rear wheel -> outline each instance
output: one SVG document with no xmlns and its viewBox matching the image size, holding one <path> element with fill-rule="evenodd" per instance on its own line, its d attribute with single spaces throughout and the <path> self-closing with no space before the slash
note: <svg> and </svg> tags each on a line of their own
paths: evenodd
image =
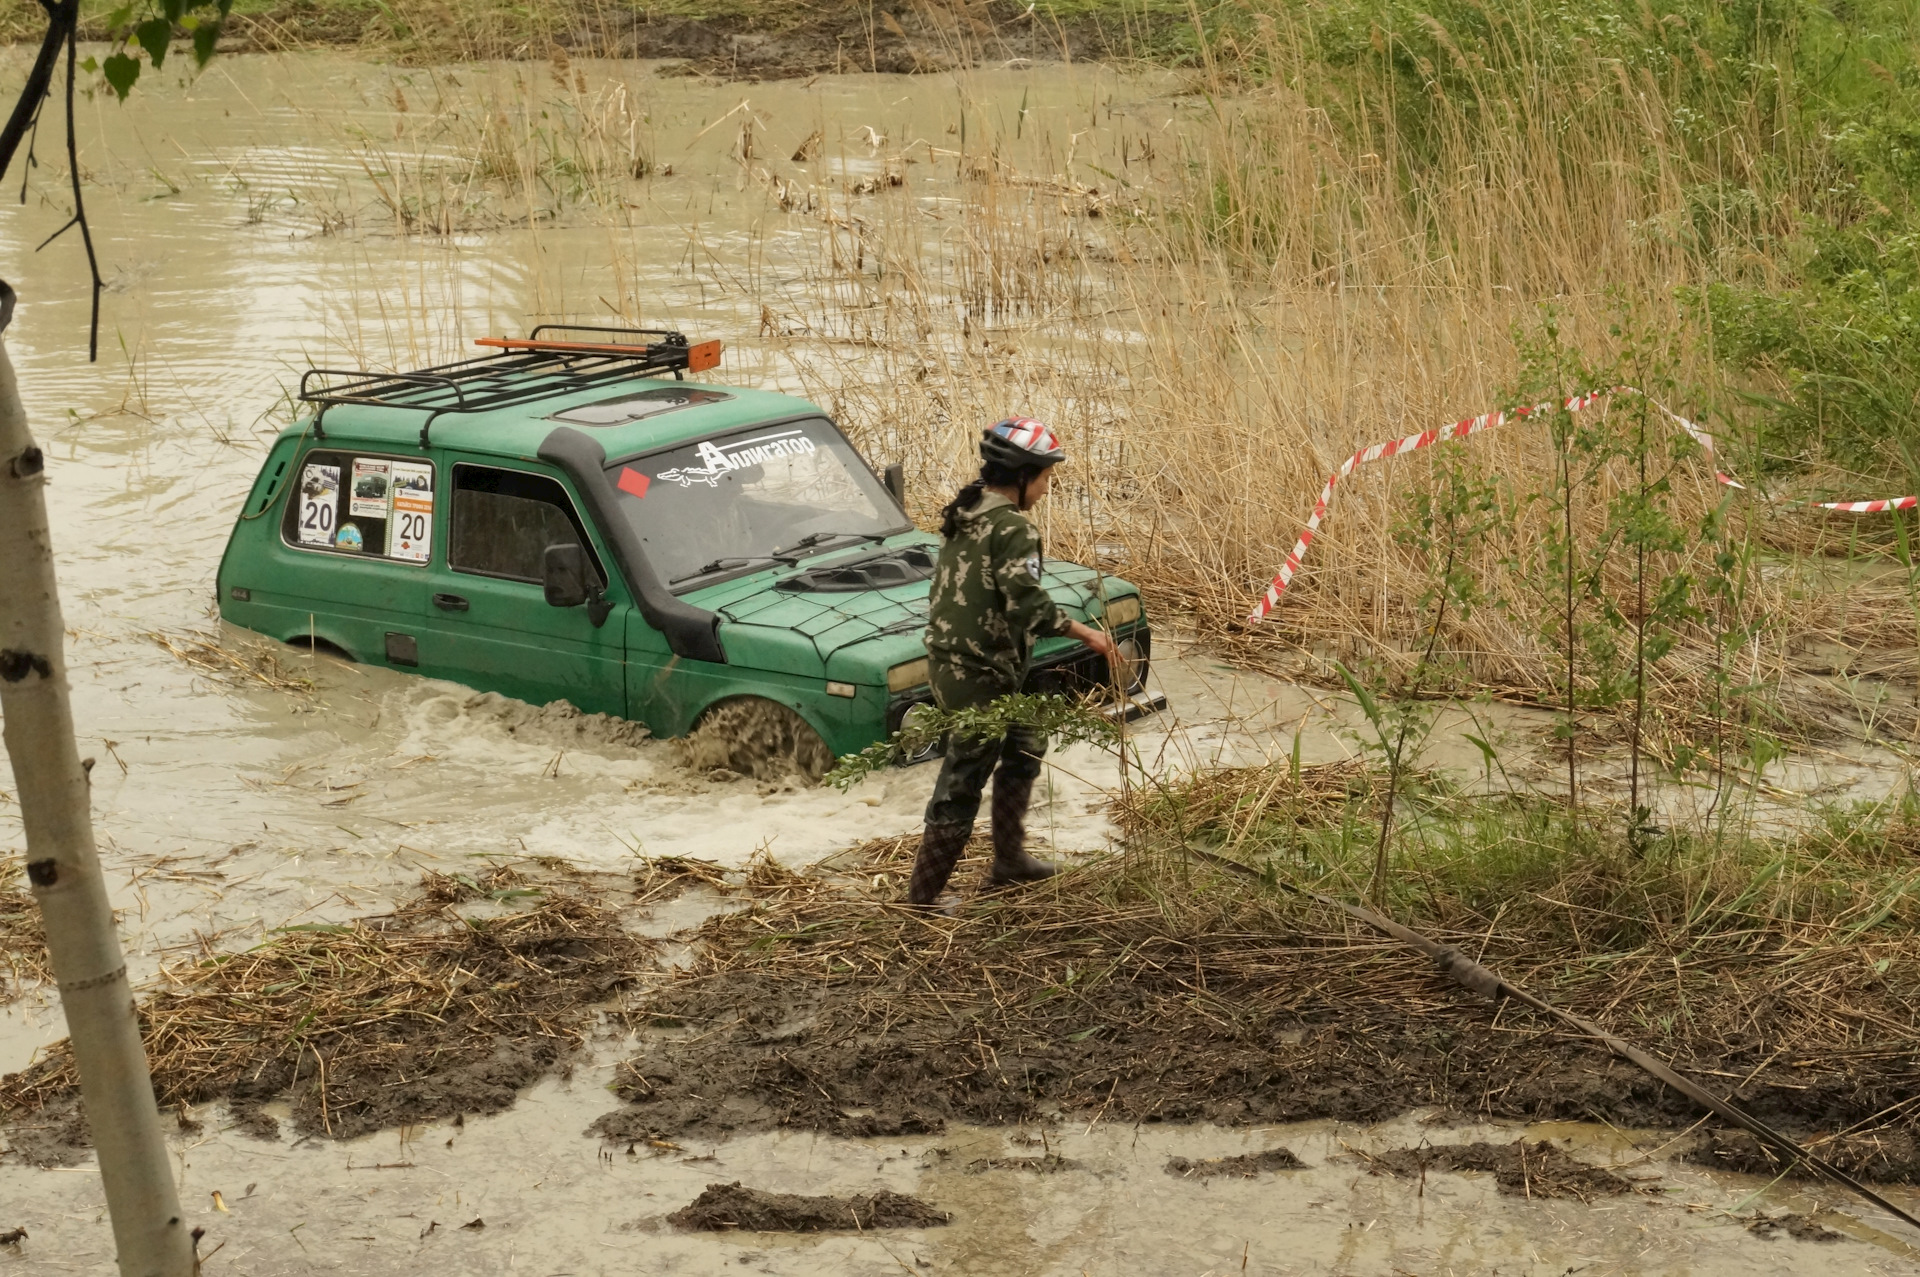
<svg viewBox="0 0 1920 1277">
<path fill-rule="evenodd" d="M 687 739 L 688 764 L 699 771 L 722 768 L 763 781 L 797 777 L 811 783 L 818 782 L 835 760 L 820 735 L 791 708 L 760 697 L 745 696 L 722 701 L 705 712 Z"/>
</svg>

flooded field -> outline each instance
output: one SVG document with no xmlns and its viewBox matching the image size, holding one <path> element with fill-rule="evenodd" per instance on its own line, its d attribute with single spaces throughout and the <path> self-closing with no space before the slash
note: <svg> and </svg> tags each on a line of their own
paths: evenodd
<svg viewBox="0 0 1920 1277">
<path fill-rule="evenodd" d="M 185 957 L 248 948 L 275 931 L 385 913 L 426 873 L 475 874 L 497 859 L 550 858 L 608 876 L 669 855 L 739 871 L 760 854 L 794 870 L 917 825 L 934 769 L 899 769 L 842 792 L 690 770 L 679 747 L 612 723 L 266 644 L 211 619 L 214 572 L 236 509 L 307 365 L 406 367 L 466 355 L 468 341 L 552 320 L 665 324 L 728 344 L 720 378 L 849 400 L 898 367 L 868 352 L 859 306 L 824 307 L 834 254 L 862 252 L 868 234 L 956 235 L 945 215 L 976 163 L 1008 165 L 1100 270 L 1115 251 L 1086 201 L 1127 199 L 1119 177 L 1090 190 L 1088 165 L 1152 184 L 1155 149 L 1206 109 L 1170 78 L 1091 67 L 1007 68 L 946 77 L 853 76 L 740 87 L 585 61 L 423 71 L 314 54 L 221 58 L 194 84 L 84 104 L 83 147 L 107 282 L 99 365 L 85 365 L 85 286 L 73 244 L 32 251 L 67 215 L 40 193 L 0 221 L 22 306 L 7 339 L 48 464 L 82 754 L 92 756 L 96 822 L 137 985 Z M 208 1273 L 646 1271 L 1271 1274 L 1868 1273 L 1911 1271 L 1920 1240 L 1827 1190 L 1683 1162 L 1679 1132 L 1575 1124 L 1493 1127 L 1417 1111 L 1391 1120 L 1222 1127 L 1076 1117 L 1055 1124 L 862 1137 L 748 1132 L 712 1144 L 590 1136 L 640 1031 L 604 1016 L 565 1077 L 546 1077 L 495 1116 L 424 1122 L 336 1143 L 282 1126 L 271 1139 L 242 1132 L 221 1102 L 188 1107 L 173 1138 L 189 1212 L 210 1231 Z M 1159 775 L 1213 763 L 1334 762 L 1355 756 L 1365 723 L 1348 697 L 1227 663 L 1201 645 L 1161 635 L 1154 674 L 1172 709 L 1137 725 L 1134 747 Z M 104 1273 L 113 1268 L 97 1178 L 88 1165 L 42 1168 L 0 1157 L 0 1234 L 22 1225 L 28 1239 L 0 1249 L 0 1271 Z M 663 1222 L 713 1183 L 775 1192 L 912 1195 L 953 1216 L 944 1227 L 802 1236 L 686 1233 Z M 1469 731 L 1500 746 L 1506 783 L 1554 786 L 1546 711 L 1491 702 L 1448 707 L 1421 758 L 1468 787 L 1496 779 Z M 1813 799 L 1880 799 L 1906 783 L 1901 751 L 1839 739 L 1776 761 L 1750 795 L 1760 819 L 1791 824 Z M 1620 1177 L 1588 1200 L 1504 1189 L 1489 1172 L 1392 1173 L 1393 1151 L 1525 1137 Z M 1055 850 L 1089 859 L 1111 849 L 1114 760 L 1080 748 L 1052 757 L 1034 827 Z M 0 1074 L 23 1069 L 65 1034 L 55 1002 L 39 986 L 0 1007 Z M 871 431 L 869 450 L 915 447 L 923 510 L 948 483 L 974 422 L 954 419 L 932 444 Z M 959 272 L 937 291 L 992 318 L 1048 304 L 1017 278 Z M 634 933 L 664 944 L 736 901 L 697 893 L 628 910 Z M 1302 1167 L 1208 1176 L 1167 1165 L 1287 1147 Z M 1674 785 L 1658 801 L 1676 822 L 1720 796 Z M 0 857 L 20 852 L 18 809 L 0 792 Z M 1596 793 L 1617 791 L 1617 757 L 1591 772 Z M 1127 315 L 1113 315 L 1104 340 L 1138 341 Z M 866 210 L 879 199 L 913 201 L 885 219 Z"/>
</svg>

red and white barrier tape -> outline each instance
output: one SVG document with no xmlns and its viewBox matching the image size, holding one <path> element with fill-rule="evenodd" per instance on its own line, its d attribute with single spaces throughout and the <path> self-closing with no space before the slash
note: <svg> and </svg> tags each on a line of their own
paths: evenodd
<svg viewBox="0 0 1920 1277">
<path fill-rule="evenodd" d="M 1448 441 L 1458 440 L 1513 420 L 1552 410 L 1556 405 L 1548 402 L 1517 408 L 1509 412 L 1497 411 L 1368 447 L 1347 458 L 1327 480 L 1314 509 L 1293 550 L 1248 618 L 1249 622 L 1261 621 L 1272 611 L 1297 572 L 1326 515 L 1336 484 L 1358 466 Z M 1715 458 L 1714 438 L 1703 428 L 1660 404 L 1634 387 L 1618 386 L 1571 397 L 1562 406 L 1571 413 L 1615 394 L 1640 394 L 1685 431 L 1707 454 L 1710 460 Z M 1920 507 L 1920 496 L 1906 496 L 1870 501 L 1808 503 L 1817 508 L 1850 513 L 1871 513 Z M 1716 467 L 1715 481 L 1732 488 L 1745 487 Z"/>
</svg>

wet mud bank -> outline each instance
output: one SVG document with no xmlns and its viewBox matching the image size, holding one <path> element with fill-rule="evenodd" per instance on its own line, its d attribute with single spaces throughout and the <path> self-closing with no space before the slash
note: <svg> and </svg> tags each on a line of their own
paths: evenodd
<svg viewBox="0 0 1920 1277">
<path fill-rule="evenodd" d="M 635 978 L 655 946 L 624 928 L 620 900 L 595 893 L 586 878 L 530 866 L 427 876 L 400 909 L 347 923 L 286 927 L 247 951 L 208 954 L 166 967 L 139 1005 L 158 1101 L 190 1128 L 189 1108 L 220 1100 L 232 1125 L 260 1139 L 276 1139 L 281 1125 L 269 1106 L 284 1111 L 299 1134 L 343 1139 L 429 1121 L 503 1112 L 529 1086 L 572 1062 L 595 1011 Z M 42 1166 L 75 1164 L 89 1145 L 72 1057 L 64 1040 L 27 1069 L 0 1078 L 0 1121 L 13 1157 Z"/>
<path fill-rule="evenodd" d="M 1496 1007 L 1450 984 L 1417 956 L 1202 864 L 1124 855 L 1095 860 L 1036 888 L 969 896 L 955 917 L 921 916 L 894 903 L 915 846 L 909 835 L 869 841 L 802 873 L 763 856 L 741 869 L 667 856 L 621 876 L 532 861 L 427 875 L 395 909 L 345 922 L 284 926 L 248 950 L 204 952 L 165 967 L 140 1004 L 161 1106 L 181 1114 L 216 1101 L 239 1132 L 277 1140 L 283 1119 L 299 1135 L 337 1140 L 503 1112 L 541 1079 L 569 1074 L 602 1024 L 626 1032 L 610 1087 L 623 1103 L 582 1123 L 581 1132 L 634 1154 L 790 1130 L 850 1139 L 921 1139 L 957 1126 L 1182 1125 L 1249 1127 L 1327 1119 L 1373 1125 L 1418 1109 L 1460 1121 L 1597 1121 L 1620 1127 L 1684 1126 L 1700 1116 L 1689 1102 L 1633 1067 L 1515 1007 Z M 1852 1051 L 1803 1049 L 1785 1059 L 1771 1038 L 1732 1030 L 1752 1007 L 1738 983 L 1703 979 L 1684 988 L 1693 1031 L 1658 1038 L 1594 1001 L 1609 987 L 1560 984 L 1559 1000 L 1632 1035 L 1861 1177 L 1900 1184 L 1920 1181 L 1920 1140 L 1905 1105 L 1920 1056 L 1913 1038 L 1891 1033 Z M 74 1165 L 88 1146 L 70 1057 L 63 1042 L 0 1082 L 4 1158 L 37 1165 Z M 1372 1157 L 1375 1173 L 1480 1170 L 1523 1195 L 1605 1196 L 1623 1183 L 1586 1173 L 1550 1147 L 1435 1142 Z M 1774 1177 L 1789 1169 L 1743 1134 L 1705 1128 L 1673 1150 L 1710 1169 Z M 1255 1175 L 1300 1164 L 1285 1148 L 1246 1158 L 1168 1166 L 1181 1179 Z M 1566 954 L 1506 937 L 1508 975 L 1544 988 Z M 970 1164 L 970 1171 L 1071 1171 L 1073 1162 L 1050 1147 Z M 984 873 L 988 849 L 975 845 L 955 878 L 968 891 Z"/>
<path fill-rule="evenodd" d="M 1040 887 L 971 902 L 957 918 L 919 917 L 890 902 L 911 861 L 912 839 L 878 840 L 837 861 L 843 873 L 759 875 L 750 909 L 707 921 L 691 939 L 689 965 L 641 994 L 624 1015 L 642 1045 L 619 1069 L 615 1088 L 626 1103 L 592 1125 L 609 1142 L 709 1141 L 786 1128 L 856 1138 L 938 1134 L 950 1123 L 1204 1123 L 1237 1127 L 1322 1119 L 1374 1123 L 1420 1108 L 1477 1120 L 1599 1121 L 1625 1127 L 1684 1125 L 1700 1117 L 1691 1102 L 1599 1047 L 1570 1037 L 1521 1008 L 1497 1007 L 1449 984 L 1421 958 L 1270 893 L 1243 892 L 1199 866 L 1104 860 Z M 1863 1178 L 1912 1183 L 1920 1173 L 1920 1146 L 1904 1107 L 1920 1057 L 1911 1034 L 1873 1041 L 1870 1067 L 1841 1043 L 1782 1059 L 1774 1040 L 1745 1027 L 1755 996 L 1737 982 L 1710 978 L 1687 983 L 1691 1023 L 1654 1037 L 1638 1019 L 1659 1006 L 1607 1007 L 1611 985 L 1556 979 L 1568 955 L 1506 939 L 1503 970 L 1658 1050 L 1680 1067 L 1734 1092 L 1746 1108 L 1815 1142 L 1823 1154 Z M 1521 1184 L 1567 1174 L 1552 1158 L 1529 1170 L 1518 1147 L 1429 1151 Z M 1701 1138 L 1701 1164 L 1777 1174 L 1762 1151 L 1712 1133 Z M 978 847 L 958 879 L 985 867 Z M 1572 1177 L 1581 1193 L 1612 1191 Z"/>
<path fill-rule="evenodd" d="M 669 1224 L 682 1229 L 712 1231 L 810 1232 L 880 1228 L 922 1228 L 948 1224 L 952 1215 L 914 1197 L 888 1192 L 852 1197 L 815 1196 L 775 1193 L 746 1188 L 738 1183 L 709 1185 L 694 1202 L 667 1217 Z"/>
</svg>

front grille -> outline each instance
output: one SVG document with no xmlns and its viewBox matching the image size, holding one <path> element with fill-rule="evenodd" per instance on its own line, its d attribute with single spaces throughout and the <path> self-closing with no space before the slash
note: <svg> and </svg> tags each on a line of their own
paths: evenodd
<svg viewBox="0 0 1920 1277">
<path fill-rule="evenodd" d="M 1087 647 L 1077 647 L 1031 668 L 1022 690 L 1029 693 L 1060 695 L 1076 698 L 1089 695 L 1103 697 L 1111 692 L 1107 662 L 1102 656 Z M 1137 685 L 1144 681 L 1151 653 L 1151 632 L 1144 625 L 1121 637 L 1121 641 L 1131 641 L 1141 654 L 1131 672 Z"/>
</svg>

